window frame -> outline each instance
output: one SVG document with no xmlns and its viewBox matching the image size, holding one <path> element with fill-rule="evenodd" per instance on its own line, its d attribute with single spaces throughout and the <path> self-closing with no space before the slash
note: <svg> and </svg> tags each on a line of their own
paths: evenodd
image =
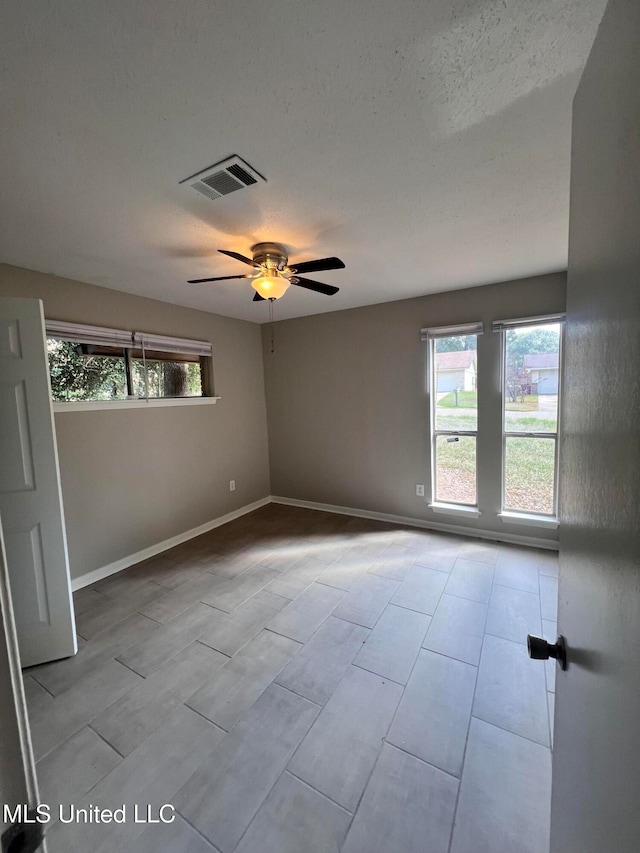
<svg viewBox="0 0 640 853">
<path fill-rule="evenodd" d="M 45 338 L 63 341 L 104 350 L 95 354 L 108 356 L 108 348 L 121 350 L 122 354 L 114 353 L 112 357 L 123 359 L 127 397 L 102 400 L 59 400 L 52 398 L 54 411 L 82 411 L 100 409 L 145 407 L 149 405 L 175 405 L 215 403 L 219 398 L 214 391 L 213 356 L 211 342 L 158 335 L 154 334 L 51 320 L 46 320 Z M 153 396 L 148 395 L 148 383 L 145 377 L 145 394 L 141 396 L 131 394 L 134 387 L 134 362 L 140 363 L 140 351 L 146 372 L 145 353 L 149 352 L 149 361 L 171 361 L 171 355 L 175 353 L 175 361 L 183 361 L 199 365 L 202 391 L 201 395 Z"/>
<path fill-rule="evenodd" d="M 501 334 L 500 359 L 502 454 L 501 475 L 501 509 L 499 515 L 506 521 L 512 522 L 525 521 L 542 526 L 558 526 L 558 474 L 559 468 L 561 403 L 563 390 L 563 351 L 566 316 L 562 313 L 553 315 L 514 319 L 494 322 L 493 329 Z M 558 366 L 558 381 L 556 423 L 556 432 L 544 431 L 506 431 L 506 389 L 507 351 L 507 332 L 512 329 L 531 329 L 555 324 L 559 325 Z M 506 502 L 506 459 L 508 438 L 530 438 L 554 441 L 554 455 L 553 511 L 549 513 L 507 507 Z"/>
<path fill-rule="evenodd" d="M 440 429 L 436 428 L 437 400 L 436 348 L 436 341 L 441 338 L 460 337 L 471 335 L 480 336 L 484 332 L 483 322 L 451 326 L 435 327 L 421 330 L 421 339 L 428 342 L 427 359 L 427 384 L 430 403 L 430 492 L 428 506 L 435 512 L 442 512 L 446 514 L 462 514 L 478 518 L 480 514 L 478 503 L 478 470 L 477 459 L 478 437 L 478 421 L 475 430 L 449 429 Z M 437 440 L 439 436 L 466 437 L 473 437 L 476 443 L 475 488 L 475 504 L 468 503 L 438 500 L 437 495 Z M 477 381 L 480 369 L 476 368 L 476 392 L 478 392 Z M 476 347 L 476 359 L 478 359 L 478 352 Z"/>
</svg>

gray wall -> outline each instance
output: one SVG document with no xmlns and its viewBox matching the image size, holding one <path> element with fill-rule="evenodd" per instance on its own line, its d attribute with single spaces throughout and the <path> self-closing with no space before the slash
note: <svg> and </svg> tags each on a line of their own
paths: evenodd
<svg viewBox="0 0 640 853">
<path fill-rule="evenodd" d="M 635 0 L 611 0 L 606 12 L 576 96 L 574 107 L 568 288 L 568 333 L 565 351 L 566 367 L 571 378 L 565 398 L 558 631 L 568 638 L 570 668 L 557 676 L 553 777 L 551 847 L 553 853 L 636 853 L 640 848 L 640 661 L 640 512 L 640 164 L 640 4 Z"/>
<path fill-rule="evenodd" d="M 490 331 L 492 320 L 531 316 L 565 310 L 565 273 L 544 276 L 275 323 L 275 353 L 270 352 L 270 329 L 263 327 L 265 376 L 268 407 L 272 495 L 337 505 L 519 535 L 556 539 L 556 532 L 504 524 L 497 516 L 501 501 L 501 436 L 500 337 Z M 480 519 L 468 521 L 433 513 L 415 493 L 415 484 L 430 482 L 429 437 L 429 410 L 426 392 L 426 344 L 420 341 L 420 327 L 465 323 L 484 320 L 486 332 L 478 341 L 479 433 L 477 446 Z"/>
<path fill-rule="evenodd" d="M 269 480 L 266 417 L 260 327 L 253 324 L 6 265 L 0 267 L 0 295 L 42 298 L 46 318 L 133 329 L 213 342 L 216 393 L 223 397 L 216 405 L 85 412 L 63 412 L 55 415 L 72 577 L 77 577 L 269 495 Z M 229 479 L 236 479 L 236 492 L 229 493 Z"/>
</svg>

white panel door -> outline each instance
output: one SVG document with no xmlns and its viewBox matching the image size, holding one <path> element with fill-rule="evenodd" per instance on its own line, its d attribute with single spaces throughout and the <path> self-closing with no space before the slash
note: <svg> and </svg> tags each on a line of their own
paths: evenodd
<svg viewBox="0 0 640 853">
<path fill-rule="evenodd" d="M 0 298 L 0 507 L 21 661 L 24 667 L 76 654 L 77 648 L 55 434 L 47 360 L 42 303 L 38 300 Z"/>
</svg>

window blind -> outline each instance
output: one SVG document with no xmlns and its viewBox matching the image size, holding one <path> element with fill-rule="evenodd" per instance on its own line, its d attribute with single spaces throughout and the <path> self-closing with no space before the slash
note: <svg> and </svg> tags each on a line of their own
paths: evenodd
<svg viewBox="0 0 640 853">
<path fill-rule="evenodd" d="M 180 353 L 201 356 L 212 356 L 212 346 L 210 342 L 185 339 L 171 337 L 139 332 L 134 332 L 133 339 L 134 346 L 148 350 Z"/>
<path fill-rule="evenodd" d="M 130 331 L 50 320 L 45 320 L 46 337 L 56 338 L 79 343 L 88 343 L 105 346 L 131 347 L 133 343 L 133 333 Z"/>
<path fill-rule="evenodd" d="M 423 341 L 460 335 L 479 335 L 483 334 L 484 326 L 482 322 L 451 326 L 446 326 L 426 328 L 421 329 L 421 340 Z"/>
<path fill-rule="evenodd" d="M 533 326 L 547 325 L 557 323 L 562 323 L 566 322 L 566 314 L 553 314 L 551 315 L 541 316 L 494 321 L 492 325 L 493 331 L 496 332 Z"/>
<path fill-rule="evenodd" d="M 143 332 L 138 332 L 51 320 L 46 320 L 46 336 L 78 343 L 87 343 L 104 346 L 113 346 L 130 348 L 134 347 L 150 350 L 179 353 L 197 356 L 212 356 L 212 346 L 210 342 L 178 338 Z"/>
</svg>

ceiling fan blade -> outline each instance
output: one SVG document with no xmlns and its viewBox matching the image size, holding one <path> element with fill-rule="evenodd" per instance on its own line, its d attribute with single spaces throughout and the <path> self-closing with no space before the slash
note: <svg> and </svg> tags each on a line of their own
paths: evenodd
<svg viewBox="0 0 640 853">
<path fill-rule="evenodd" d="M 336 294 L 339 290 L 339 288 L 309 279 L 303 278 L 296 276 L 291 278 L 291 283 L 302 287 L 328 296 Z"/>
<path fill-rule="evenodd" d="M 253 267 L 257 267 L 260 266 L 252 260 L 238 253 L 231 251 L 226 250 L 218 249 L 218 253 L 219 252 L 240 261 Z"/>
<path fill-rule="evenodd" d="M 241 275 L 236 275 L 234 276 L 228 276 L 220 277 L 208 278 L 193 280 L 188 280 L 187 283 L 193 284 L 197 284 L 211 282 L 228 280 L 237 279 L 244 279 L 251 276 Z"/>
<path fill-rule="evenodd" d="M 335 256 L 327 258 L 309 261 L 291 265 L 291 269 L 296 273 L 306 273 L 345 268 L 345 263 Z"/>
<path fill-rule="evenodd" d="M 259 301 L 267 301 L 257 292 L 255 292 L 254 296 L 252 301 L 256 302 Z"/>
</svg>

